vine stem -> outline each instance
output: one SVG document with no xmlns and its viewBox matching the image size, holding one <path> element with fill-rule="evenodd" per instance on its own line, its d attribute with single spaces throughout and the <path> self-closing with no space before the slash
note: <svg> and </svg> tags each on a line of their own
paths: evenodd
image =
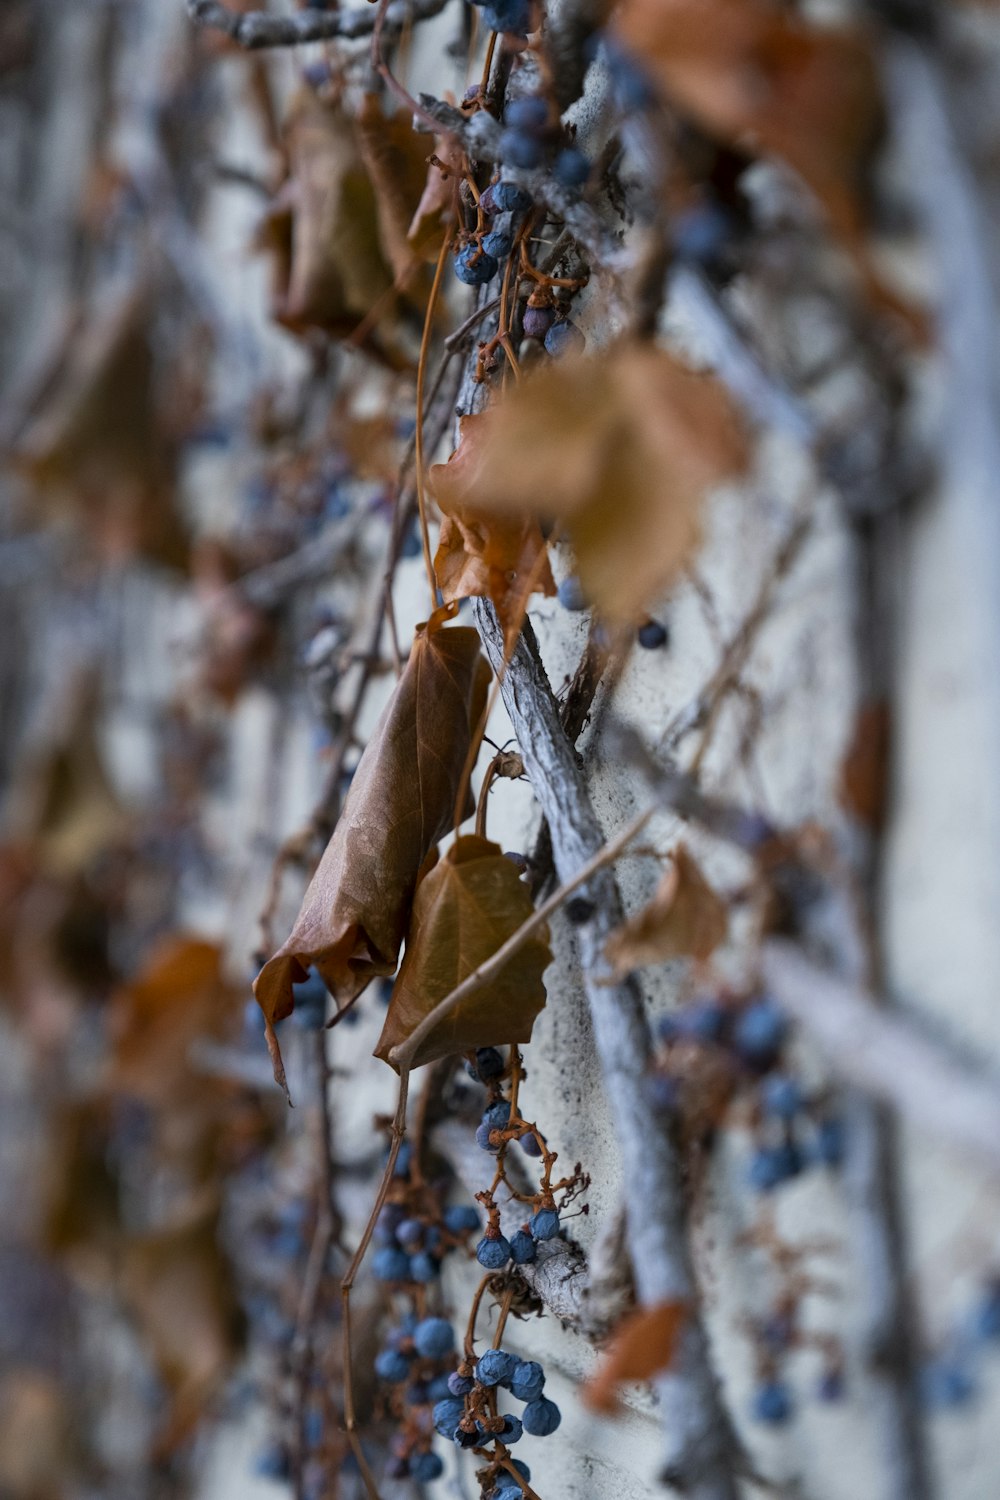
<svg viewBox="0 0 1000 1500">
<path fill-rule="evenodd" d="M 412 1060 L 423 1041 L 452 1011 L 491 981 L 547 920 L 572 894 L 606 866 L 615 860 L 646 825 L 656 809 L 651 806 L 636 815 L 626 827 L 599 849 L 534 912 L 489 959 L 482 963 L 428 1013 L 405 1042 L 399 1044 L 389 1052 L 389 1061 L 403 1072 L 412 1066 Z"/>
<path fill-rule="evenodd" d="M 447 231 L 443 237 L 436 264 L 434 278 L 426 310 L 422 335 L 417 374 L 415 444 L 415 480 L 424 560 L 431 596 L 432 613 L 437 604 L 437 586 L 430 546 L 425 489 L 425 462 L 423 432 L 424 389 L 427 361 L 434 316 L 451 235 Z"/>
</svg>

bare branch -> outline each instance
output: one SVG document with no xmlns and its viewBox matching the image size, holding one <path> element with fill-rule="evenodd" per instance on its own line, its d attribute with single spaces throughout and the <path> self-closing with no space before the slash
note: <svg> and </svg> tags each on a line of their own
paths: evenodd
<svg viewBox="0 0 1000 1500">
<path fill-rule="evenodd" d="M 186 0 L 189 15 L 196 24 L 207 29 L 220 31 L 240 46 L 250 50 L 290 47 L 315 42 L 356 39 L 369 36 L 374 32 L 378 11 L 377 5 L 367 5 L 332 11 L 309 9 L 283 16 L 276 16 L 261 10 L 237 14 L 217 0 Z M 384 25 L 387 30 L 402 30 L 407 24 L 434 16 L 444 8 L 448 0 L 393 0 L 386 14 Z"/>
</svg>

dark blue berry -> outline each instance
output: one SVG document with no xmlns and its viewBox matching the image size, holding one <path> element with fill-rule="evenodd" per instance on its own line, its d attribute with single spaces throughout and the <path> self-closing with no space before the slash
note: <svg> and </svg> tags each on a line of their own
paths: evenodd
<svg viewBox="0 0 1000 1500">
<path fill-rule="evenodd" d="M 802 1171 L 804 1163 L 801 1152 L 794 1142 L 785 1142 L 778 1145 L 759 1148 L 752 1159 L 748 1175 L 750 1186 L 760 1192 L 768 1192 L 796 1176 Z"/>
<path fill-rule="evenodd" d="M 485 285 L 497 274 L 499 267 L 495 257 L 481 251 L 475 244 L 468 244 L 458 251 L 454 259 L 455 275 L 464 283 L 471 286 Z"/>
<path fill-rule="evenodd" d="M 723 1038 L 728 1018 L 726 1008 L 715 998 L 702 998 L 693 1000 L 676 1013 L 675 1021 L 679 1034 L 703 1043 L 717 1043 Z"/>
<path fill-rule="evenodd" d="M 678 1080 L 664 1073 L 654 1072 L 646 1076 L 643 1082 L 644 1092 L 653 1109 L 659 1114 L 665 1117 L 672 1117 L 677 1113 L 681 1102 L 681 1088 Z"/>
<path fill-rule="evenodd" d="M 552 324 L 544 340 L 544 347 L 551 357 L 560 357 L 583 349 L 586 341 L 583 333 L 575 324 L 568 320 L 562 320 Z"/>
<path fill-rule="evenodd" d="M 443 1317 L 428 1317 L 419 1322 L 413 1334 L 413 1340 L 418 1354 L 427 1359 L 441 1359 L 454 1349 L 455 1337 L 451 1323 Z"/>
<path fill-rule="evenodd" d="M 843 1123 L 838 1117 L 827 1117 L 818 1122 L 814 1148 L 816 1157 L 824 1166 L 839 1167 L 844 1159 L 846 1143 Z"/>
<path fill-rule="evenodd" d="M 476 1257 L 478 1261 L 485 1269 L 494 1270 L 501 1270 L 506 1264 L 510 1257 L 510 1244 L 502 1235 L 494 1238 L 486 1237 L 480 1240 L 476 1250 Z"/>
<path fill-rule="evenodd" d="M 400 1146 L 393 1171 L 393 1176 L 398 1179 L 406 1178 L 409 1173 L 412 1160 L 412 1145 L 407 1141 L 403 1141 Z"/>
<path fill-rule="evenodd" d="M 398 1227 L 396 1231 L 396 1238 L 404 1246 L 411 1248 L 420 1242 L 424 1233 L 424 1224 L 418 1219 L 405 1219 Z"/>
<path fill-rule="evenodd" d="M 594 902 L 590 898 L 578 895 L 570 898 L 565 904 L 564 909 L 567 920 L 574 926 L 581 926 L 590 921 L 594 914 L 595 908 Z"/>
<path fill-rule="evenodd" d="M 526 1155 L 533 1158 L 540 1158 L 542 1155 L 542 1149 L 535 1134 L 531 1132 L 529 1132 L 519 1138 L 519 1144 Z"/>
<path fill-rule="evenodd" d="M 409 1406 L 420 1406 L 427 1405 L 430 1400 L 430 1392 L 429 1383 L 422 1381 L 416 1381 L 404 1391 L 404 1401 Z"/>
<path fill-rule="evenodd" d="M 501 159 L 513 167 L 530 170 L 541 166 L 544 156 L 544 148 L 534 135 L 520 129 L 508 128 L 501 132 L 498 145 Z"/>
<path fill-rule="evenodd" d="M 255 1471 L 259 1476 L 284 1482 L 290 1478 L 291 1470 L 290 1458 L 286 1449 L 281 1444 L 271 1444 L 257 1456 L 254 1466 Z"/>
<path fill-rule="evenodd" d="M 531 1216 L 529 1223 L 530 1230 L 535 1239 L 544 1241 L 554 1238 L 559 1232 L 559 1214 L 553 1209 L 541 1209 Z"/>
<path fill-rule="evenodd" d="M 454 1372 L 447 1377 L 449 1392 L 456 1397 L 463 1397 L 473 1390 L 476 1381 L 471 1377 Z"/>
<path fill-rule="evenodd" d="M 492 3 L 483 6 L 483 14 L 485 25 L 496 32 L 513 34 L 522 37 L 526 36 L 531 20 L 531 10 L 528 0 L 492 0 Z"/>
<path fill-rule="evenodd" d="M 536 95 L 528 95 L 512 101 L 507 105 L 504 118 L 506 125 L 532 133 L 544 132 L 549 123 L 549 107 L 546 100 Z"/>
<path fill-rule="evenodd" d="M 470 1232 L 480 1227 L 481 1220 L 477 1209 L 470 1205 L 453 1205 L 445 1209 L 443 1218 L 445 1227 L 453 1234 L 462 1234 Z"/>
<path fill-rule="evenodd" d="M 530 1234 L 523 1230 L 519 1230 L 511 1237 L 510 1244 L 511 1259 L 515 1265 L 529 1264 L 535 1260 L 537 1255 L 536 1243 Z"/>
<path fill-rule="evenodd" d="M 500 1349 L 490 1349 L 485 1351 L 475 1366 L 475 1375 L 480 1384 L 491 1387 L 509 1382 L 519 1362 L 516 1356 Z"/>
<path fill-rule="evenodd" d="M 457 1399 L 444 1399 L 435 1404 L 432 1411 L 432 1422 L 435 1429 L 441 1436 L 451 1439 L 464 1414 L 464 1401 Z"/>
<path fill-rule="evenodd" d="M 513 237 L 509 232 L 498 229 L 486 234 L 481 241 L 484 251 L 499 262 L 506 259 L 510 254 L 513 247 Z"/>
<path fill-rule="evenodd" d="M 505 1065 L 503 1055 L 495 1047 L 486 1047 L 477 1050 L 475 1059 L 476 1073 L 480 1080 L 484 1082 L 490 1082 L 501 1075 Z"/>
<path fill-rule="evenodd" d="M 746 1060 L 764 1067 L 775 1060 L 785 1040 L 787 1025 L 783 1014 L 775 1002 L 766 996 L 750 1004 L 737 1018 L 734 1030 L 734 1041 L 737 1049 Z"/>
<path fill-rule="evenodd" d="M 498 1435 L 505 1444 L 512 1444 L 518 1442 L 523 1434 L 523 1426 L 521 1420 L 516 1416 L 509 1414 L 504 1417 L 503 1427 Z"/>
<path fill-rule="evenodd" d="M 372 1262 L 373 1273 L 377 1280 L 388 1282 L 405 1281 L 410 1278 L 410 1258 L 400 1249 L 387 1246 L 375 1252 Z"/>
<path fill-rule="evenodd" d="M 454 1431 L 453 1439 L 458 1448 L 464 1449 L 479 1446 L 482 1441 L 482 1436 L 477 1426 L 468 1431 L 460 1426 Z"/>
<path fill-rule="evenodd" d="M 555 177 L 566 188 L 579 188 L 588 180 L 591 169 L 591 162 L 585 154 L 576 148 L 567 148 L 559 153 L 555 161 L 553 171 Z"/>
<path fill-rule="evenodd" d="M 544 306 L 533 307 L 529 305 L 525 309 L 522 322 L 522 330 L 525 337 L 543 340 L 554 321 L 555 315 L 553 308 Z"/>
<path fill-rule="evenodd" d="M 511 183 L 498 182 L 487 188 L 481 196 L 480 203 L 484 213 L 490 216 L 506 212 L 516 213 L 526 211 L 532 204 L 531 196 L 523 189 Z"/>
<path fill-rule="evenodd" d="M 544 1373 L 540 1364 L 533 1361 L 519 1361 L 512 1374 L 510 1381 L 510 1389 L 513 1396 L 517 1399 L 524 1402 L 534 1401 L 541 1396 L 545 1381 Z"/>
<path fill-rule="evenodd" d="M 486 1122 L 482 1122 L 477 1128 L 475 1133 L 475 1137 L 477 1144 L 483 1150 L 496 1152 L 500 1148 L 492 1145 L 490 1138 L 491 1134 L 491 1128 Z"/>
<path fill-rule="evenodd" d="M 930 1410 L 946 1410 L 966 1405 L 975 1393 L 975 1386 L 971 1376 L 953 1356 L 939 1356 L 928 1361 L 921 1372 L 921 1392 L 924 1403 Z"/>
<path fill-rule="evenodd" d="M 660 649 L 667 645 L 669 635 L 666 626 L 657 620 L 649 619 L 638 630 L 637 635 L 638 643 L 643 649 L 652 650 Z"/>
<path fill-rule="evenodd" d="M 578 578 L 573 575 L 569 575 L 559 584 L 557 592 L 558 601 L 563 608 L 571 612 L 578 612 L 586 610 L 589 606 L 581 584 Z"/>
<path fill-rule="evenodd" d="M 786 1074 L 773 1074 L 765 1079 L 761 1089 L 761 1101 L 765 1113 L 787 1121 L 792 1120 L 801 1109 L 804 1101 L 801 1087 L 797 1080 Z"/>
<path fill-rule="evenodd" d="M 523 1430 L 533 1436 L 544 1437 L 554 1432 L 561 1423 L 561 1414 L 557 1405 L 546 1397 L 542 1396 L 526 1404 L 522 1416 Z"/>
<path fill-rule="evenodd" d="M 329 993 L 323 980 L 315 968 L 310 968 L 307 979 L 293 986 L 294 1009 L 292 1014 L 296 1024 L 306 1030 L 317 1030 L 322 1029 L 326 1021 Z"/>
<path fill-rule="evenodd" d="M 400 1383 L 409 1377 L 409 1360 L 399 1351 L 391 1348 L 380 1351 L 377 1355 L 374 1362 L 374 1369 L 378 1378 L 389 1383 Z"/>
<path fill-rule="evenodd" d="M 786 1384 L 778 1380 L 769 1380 L 762 1383 L 755 1392 L 751 1404 L 751 1415 L 754 1420 L 769 1425 L 780 1425 L 788 1421 L 792 1414 L 793 1407 L 790 1393 Z"/>
<path fill-rule="evenodd" d="M 422 1251 L 409 1257 L 409 1279 L 419 1283 L 429 1283 L 441 1275 L 441 1266 L 440 1261 L 425 1251 Z"/>
<path fill-rule="evenodd" d="M 826 1369 L 822 1374 L 817 1384 L 816 1391 L 817 1399 L 825 1403 L 834 1403 L 840 1401 L 845 1393 L 845 1381 L 843 1372 L 839 1367 Z"/>
<path fill-rule="evenodd" d="M 409 1469 L 411 1477 L 420 1483 L 428 1483 L 440 1477 L 444 1470 L 444 1464 L 440 1456 L 435 1453 L 429 1451 L 411 1456 L 409 1463 Z"/>
<path fill-rule="evenodd" d="M 684 210 L 676 217 L 673 227 L 673 246 L 675 256 L 680 260 L 711 267 L 715 265 L 730 243 L 734 227 L 733 219 L 722 205 L 712 200 L 705 200 Z"/>
<path fill-rule="evenodd" d="M 449 1384 L 449 1377 L 443 1374 L 435 1377 L 428 1382 L 428 1401 L 435 1402 L 442 1399 L 447 1399 L 454 1394 Z"/>
<path fill-rule="evenodd" d="M 510 1103 L 506 1100 L 499 1100 L 488 1107 L 483 1116 L 482 1123 L 492 1130 L 503 1130 L 509 1122 L 511 1109 Z"/>
</svg>

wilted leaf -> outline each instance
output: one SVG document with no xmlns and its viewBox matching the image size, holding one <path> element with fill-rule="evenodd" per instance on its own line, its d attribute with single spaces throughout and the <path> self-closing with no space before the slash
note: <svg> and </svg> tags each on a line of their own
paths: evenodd
<svg viewBox="0 0 1000 1500">
<path fill-rule="evenodd" d="M 417 282 L 426 280 L 426 272 L 421 247 L 410 243 L 409 229 L 424 188 L 427 170 L 428 139 L 414 131 L 409 117 L 399 113 L 387 118 L 379 95 L 366 93 L 356 120 L 359 149 L 375 192 L 378 224 L 382 250 L 394 273 L 397 287 L 418 294 Z"/>
<path fill-rule="evenodd" d="M 306 894 L 290 937 L 264 967 L 253 987 L 265 1016 L 276 1077 L 283 1085 L 284 1077 L 273 1025 L 293 1010 L 292 988 L 314 964 L 341 1006 L 353 999 L 374 977 L 394 973 L 421 866 L 441 836 L 451 828 L 471 735 L 484 709 L 489 673 L 474 629 L 442 627 L 436 619 L 419 628 L 406 668 L 364 751 L 335 831 Z"/>
<path fill-rule="evenodd" d="M 303 88 L 293 102 L 286 128 L 290 174 L 266 220 L 261 240 L 274 251 L 273 312 L 277 320 L 295 331 L 313 325 L 340 334 L 351 331 L 392 286 L 392 275 L 381 252 L 376 198 L 357 144 L 354 123 L 340 106 L 323 103 L 312 90 Z"/>
<path fill-rule="evenodd" d="M 532 899 L 515 866 L 495 843 L 474 835 L 459 838 L 422 880 L 416 891 L 404 956 L 375 1055 L 388 1061 L 392 1048 L 406 1041 L 431 1010 L 501 946 L 533 912 Z M 542 976 L 552 957 L 544 927 L 531 937 L 490 982 L 451 1012 L 424 1040 L 412 1058 L 412 1066 L 482 1046 L 529 1041 L 535 1018 L 546 1002 Z"/>
<path fill-rule="evenodd" d="M 581 1392 L 584 1403 L 592 1410 L 612 1415 L 618 1408 L 617 1387 L 624 1382 L 650 1380 L 670 1367 L 687 1314 L 687 1305 L 682 1302 L 670 1302 L 637 1309 L 625 1317 L 617 1327 L 608 1350 L 594 1374 L 585 1382 Z"/>
<path fill-rule="evenodd" d="M 446 464 L 433 466 L 428 477 L 434 497 L 444 517 L 433 567 L 444 599 L 449 602 L 468 596 L 484 596 L 492 599 L 506 634 L 516 629 L 522 618 L 528 589 L 550 595 L 556 592 L 542 534 L 534 518 L 497 512 L 475 504 L 475 482 L 480 448 L 490 429 L 486 415 L 471 415 L 461 419 L 459 447 Z"/>
<path fill-rule="evenodd" d="M 435 137 L 434 160 L 428 162 L 425 185 L 408 231 L 408 241 L 415 251 L 426 259 L 435 260 L 438 254 L 443 226 L 454 219 L 457 199 L 457 180 L 461 162 L 461 151 L 450 136 Z"/>
<path fill-rule="evenodd" d="M 743 468 L 748 453 L 728 397 L 713 378 L 692 373 L 663 351 L 627 343 L 596 358 L 563 359 L 526 378 L 481 415 L 474 445 L 463 457 L 455 485 L 446 485 L 447 504 L 490 514 L 541 517 L 560 521 L 574 547 L 581 584 L 592 603 L 613 623 L 634 620 L 658 595 L 688 557 L 698 538 L 698 509 L 706 488 Z"/>
<path fill-rule="evenodd" d="M 619 976 L 640 966 L 688 956 L 704 961 L 725 938 L 728 924 L 725 904 L 706 880 L 696 862 L 682 844 L 671 854 L 671 862 L 664 874 L 650 903 L 609 937 L 604 951 Z"/>
<path fill-rule="evenodd" d="M 869 38 L 858 29 L 816 27 L 786 7 L 764 0 L 713 0 L 709 19 L 702 0 L 628 0 L 615 23 L 622 41 L 660 83 L 668 96 L 712 135 L 732 145 L 782 157 L 812 187 L 838 229 L 852 233 L 860 224 L 860 197 L 864 167 L 878 136 L 881 114 L 877 72 Z"/>
</svg>

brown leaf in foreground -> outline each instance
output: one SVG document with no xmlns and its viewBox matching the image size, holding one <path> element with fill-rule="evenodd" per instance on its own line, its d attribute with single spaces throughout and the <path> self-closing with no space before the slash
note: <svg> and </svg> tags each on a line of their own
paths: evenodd
<svg viewBox="0 0 1000 1500">
<path fill-rule="evenodd" d="M 696 862 L 682 844 L 672 852 L 670 862 L 650 903 L 609 937 L 605 951 L 618 977 L 640 966 L 688 956 L 704 961 L 725 938 L 728 924 L 725 904 L 707 881 Z"/>
<path fill-rule="evenodd" d="M 427 1014 L 508 939 L 534 911 L 531 897 L 515 866 L 494 843 L 475 835 L 460 838 L 423 878 L 416 892 L 404 957 L 375 1055 L 389 1062 L 390 1050 L 407 1040 Z M 552 957 L 545 927 L 527 941 L 493 980 L 452 1011 L 424 1040 L 411 1060 L 413 1066 L 482 1046 L 529 1041 L 535 1018 L 546 1002 L 542 976 Z"/>
<path fill-rule="evenodd" d="M 686 1303 L 670 1302 L 637 1309 L 624 1318 L 614 1333 L 610 1346 L 598 1368 L 582 1387 L 582 1400 L 592 1411 L 613 1415 L 618 1409 L 617 1387 L 623 1382 L 649 1380 L 670 1367 L 687 1313 Z"/>
<path fill-rule="evenodd" d="M 394 973 L 420 870 L 429 852 L 451 827 L 471 735 L 484 709 L 489 673 L 474 629 L 444 628 L 433 621 L 419 628 L 406 668 L 364 751 L 335 831 L 306 893 L 290 937 L 264 967 L 253 986 L 265 1017 L 276 1079 L 284 1086 L 284 1076 L 273 1025 L 293 1011 L 292 987 L 314 964 L 341 1007 L 355 997 L 375 977 Z"/>
<path fill-rule="evenodd" d="M 878 136 L 881 114 L 877 71 L 869 38 L 859 29 L 819 28 L 772 0 L 714 0 L 709 25 L 702 0 L 628 0 L 617 18 L 617 35 L 662 85 L 666 94 L 711 134 L 735 146 L 780 156 L 812 187 L 841 233 L 859 229 L 863 170 Z"/>
<path fill-rule="evenodd" d="M 491 598 L 507 636 L 519 627 L 529 592 L 556 593 L 542 533 L 533 517 L 499 513 L 476 504 L 475 477 L 482 443 L 488 439 L 489 424 L 485 413 L 461 418 L 459 446 L 446 464 L 436 465 L 429 471 L 429 485 L 444 519 L 433 567 L 444 599 L 448 603 L 471 595 Z"/>
<path fill-rule="evenodd" d="M 612 622 L 634 621 L 657 596 L 687 559 L 698 538 L 698 509 L 705 489 L 744 468 L 748 450 L 727 395 L 713 378 L 695 374 L 663 351 L 626 343 L 595 358 L 564 359 L 527 378 L 485 411 L 455 485 L 447 490 L 448 504 L 468 511 L 558 520 L 574 546 L 580 580 L 590 601 Z"/>
</svg>

